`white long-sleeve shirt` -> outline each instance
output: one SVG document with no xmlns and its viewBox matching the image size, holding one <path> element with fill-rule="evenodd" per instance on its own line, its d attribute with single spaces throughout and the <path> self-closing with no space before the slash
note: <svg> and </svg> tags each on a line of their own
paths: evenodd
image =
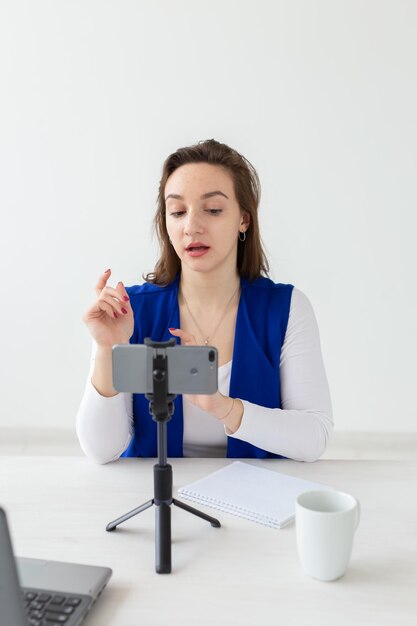
<svg viewBox="0 0 417 626">
<path fill-rule="evenodd" d="M 332 407 L 327 379 L 322 358 L 318 326 L 311 303 L 303 292 L 293 287 L 288 323 L 280 358 L 281 408 L 270 409 L 242 399 L 244 410 L 240 428 L 231 435 L 220 421 L 183 398 L 184 436 L 183 440 L 184 456 L 226 456 L 227 435 L 246 441 L 270 452 L 301 461 L 314 461 L 323 453 L 333 428 Z M 132 394 L 120 393 L 112 397 L 105 397 L 99 394 L 91 382 L 96 347 L 93 341 L 92 357 L 86 387 L 76 419 L 76 428 L 81 447 L 86 455 L 98 463 L 106 463 L 118 459 L 129 443 L 133 435 L 133 409 Z M 218 368 L 218 388 L 222 394 L 228 397 L 232 360 Z"/>
</svg>

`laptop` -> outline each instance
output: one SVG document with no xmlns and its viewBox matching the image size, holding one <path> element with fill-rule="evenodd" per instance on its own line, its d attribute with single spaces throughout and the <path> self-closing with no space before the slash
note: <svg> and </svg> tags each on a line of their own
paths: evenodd
<svg viewBox="0 0 417 626">
<path fill-rule="evenodd" d="M 5 511 L 0 506 L 0 626 L 71 626 L 77 626 L 81 624 L 106 585 L 112 573 L 111 568 L 28 558 L 15 558 L 13 552 Z"/>
</svg>

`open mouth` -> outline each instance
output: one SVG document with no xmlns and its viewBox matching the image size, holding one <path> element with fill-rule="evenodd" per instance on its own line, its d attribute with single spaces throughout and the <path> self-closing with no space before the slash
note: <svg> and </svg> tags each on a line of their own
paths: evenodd
<svg viewBox="0 0 417 626">
<path fill-rule="evenodd" d="M 205 254 L 210 248 L 198 242 L 195 244 L 190 244 L 186 249 L 187 255 L 195 257 L 200 256 Z"/>
</svg>

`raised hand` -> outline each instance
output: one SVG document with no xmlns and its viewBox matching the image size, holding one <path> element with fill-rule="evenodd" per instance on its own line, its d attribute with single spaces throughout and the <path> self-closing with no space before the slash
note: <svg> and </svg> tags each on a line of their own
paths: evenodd
<svg viewBox="0 0 417 626">
<path fill-rule="evenodd" d="M 95 303 L 85 312 L 83 319 L 90 333 L 99 347 L 111 348 L 114 344 L 127 344 L 134 331 L 134 321 L 133 314 L 128 295 L 122 282 L 118 282 L 115 288 L 108 286 L 107 283 L 111 274 L 110 268 L 100 276 L 95 288 L 97 299 Z"/>
</svg>

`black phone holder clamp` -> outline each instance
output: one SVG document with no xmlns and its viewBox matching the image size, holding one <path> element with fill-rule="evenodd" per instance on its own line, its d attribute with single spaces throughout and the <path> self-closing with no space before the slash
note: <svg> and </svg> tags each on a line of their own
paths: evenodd
<svg viewBox="0 0 417 626">
<path fill-rule="evenodd" d="M 158 462 L 154 467 L 154 497 L 133 510 L 121 516 L 107 525 L 106 530 L 111 531 L 115 530 L 117 526 L 155 504 L 155 568 L 157 573 L 171 573 L 171 508 L 172 504 L 209 522 L 212 526 L 217 528 L 221 526 L 218 520 L 172 497 L 173 481 L 172 466 L 167 463 L 167 436 L 166 427 L 174 412 L 174 400 L 176 396 L 168 393 L 168 373 L 166 349 L 175 345 L 177 341 L 173 338 L 166 342 L 155 342 L 145 337 L 144 344 L 154 349 L 152 374 L 153 378 L 153 394 L 146 394 L 146 398 L 150 401 L 149 408 L 150 413 L 157 424 L 157 440 Z"/>
</svg>

